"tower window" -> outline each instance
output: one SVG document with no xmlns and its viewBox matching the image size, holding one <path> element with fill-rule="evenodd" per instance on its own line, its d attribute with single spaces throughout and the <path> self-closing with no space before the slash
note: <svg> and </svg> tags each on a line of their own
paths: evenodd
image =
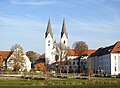
<svg viewBox="0 0 120 88">
<path fill-rule="evenodd" d="M 47 45 L 50 46 L 50 44 Z"/>
<path fill-rule="evenodd" d="M 64 43 L 65 45 L 65 41 L 64 39 Z"/>
<path fill-rule="evenodd" d="M 50 43 L 50 40 L 48 40 L 48 43 Z"/>
</svg>

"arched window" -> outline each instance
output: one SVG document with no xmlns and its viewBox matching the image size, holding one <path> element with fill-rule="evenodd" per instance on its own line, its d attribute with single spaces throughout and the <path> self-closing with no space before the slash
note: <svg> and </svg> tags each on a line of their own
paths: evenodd
<svg viewBox="0 0 120 88">
<path fill-rule="evenodd" d="M 65 41 L 64 39 L 64 43 L 65 45 Z"/>
</svg>

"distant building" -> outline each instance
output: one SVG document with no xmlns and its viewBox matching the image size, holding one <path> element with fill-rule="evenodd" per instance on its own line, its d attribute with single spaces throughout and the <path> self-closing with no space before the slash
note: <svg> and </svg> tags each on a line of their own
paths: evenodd
<svg viewBox="0 0 120 88">
<path fill-rule="evenodd" d="M 104 72 L 105 75 L 109 76 L 116 75 L 120 74 L 120 41 L 117 41 L 115 44 L 104 48 L 100 48 L 94 53 L 90 55 L 89 60 L 93 61 L 92 62 L 92 65 L 91 66 L 93 67 L 95 75 L 96 74 L 100 72 Z"/>
<path fill-rule="evenodd" d="M 69 64 L 68 63 L 69 69 L 68 67 L 69 71 L 70 72 L 74 72 L 72 71 L 77 72 L 78 70 L 78 61 L 79 53 L 81 52 L 76 52 L 75 50 L 71 49 L 69 49 L 67 55 L 67 57 Z M 97 50 L 88 50 L 86 53 L 86 57 L 85 55 L 82 59 L 81 57 L 80 65 L 81 63 L 81 68 L 83 72 L 83 73 L 87 73 L 87 65 L 86 67 L 88 57 Z M 46 53 L 42 54 L 38 60 L 37 59 L 36 63 L 45 63 L 45 54 Z M 65 60 L 62 60 L 62 71 L 65 72 L 66 72 L 66 69 Z M 59 62 L 59 60 L 56 64 L 56 62 L 52 63 L 52 66 L 53 70 L 56 70 L 56 67 Z"/>
<path fill-rule="evenodd" d="M 45 61 L 46 65 L 49 64 L 51 64 L 55 62 L 55 56 L 54 52 L 56 51 L 53 47 L 53 45 L 55 41 L 53 37 L 52 29 L 50 21 L 50 19 L 49 19 L 46 32 L 45 33 Z M 60 44 L 62 44 L 67 47 L 68 47 L 68 35 L 66 31 L 66 27 L 65 20 L 64 18 L 63 22 L 61 34 L 60 40 Z"/>
<path fill-rule="evenodd" d="M 16 54 L 14 53 L 20 49 L 16 49 L 15 51 L 0 51 L 0 58 L 3 59 L 3 67 L 4 71 L 6 68 L 6 70 L 9 69 L 14 70 L 14 66 L 15 60 L 14 61 L 15 57 L 14 54 Z M 22 59 L 23 60 L 19 60 L 17 61 L 22 61 L 20 66 L 19 71 L 24 71 L 25 70 L 30 71 L 31 69 L 31 63 L 28 57 L 23 53 L 21 53 L 20 56 Z"/>
</svg>

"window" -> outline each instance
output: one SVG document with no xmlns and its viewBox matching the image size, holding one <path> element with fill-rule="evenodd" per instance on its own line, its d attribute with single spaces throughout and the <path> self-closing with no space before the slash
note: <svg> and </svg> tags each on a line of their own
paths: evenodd
<svg viewBox="0 0 120 88">
<path fill-rule="evenodd" d="M 75 65 L 75 62 L 73 62 L 73 65 Z"/>
<path fill-rule="evenodd" d="M 116 56 L 114 56 L 114 57 L 116 61 Z"/>
<path fill-rule="evenodd" d="M 50 46 L 50 44 L 47 45 Z"/>
<path fill-rule="evenodd" d="M 50 43 L 50 40 L 48 40 L 48 43 Z"/>
<path fill-rule="evenodd" d="M 70 69 L 73 67 L 69 66 L 69 70 Z"/>
<path fill-rule="evenodd" d="M 115 66 L 115 71 L 117 71 L 116 67 Z"/>
<path fill-rule="evenodd" d="M 65 41 L 64 39 L 64 43 L 65 45 Z"/>
</svg>

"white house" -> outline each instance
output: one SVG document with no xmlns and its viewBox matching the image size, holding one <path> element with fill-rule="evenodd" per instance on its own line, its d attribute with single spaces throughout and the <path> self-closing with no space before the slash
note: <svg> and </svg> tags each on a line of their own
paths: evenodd
<svg viewBox="0 0 120 88">
<path fill-rule="evenodd" d="M 18 65 L 14 65 L 17 64 L 19 65 L 19 71 L 25 71 L 23 70 L 30 71 L 31 69 L 31 63 L 29 59 L 23 52 L 19 52 L 19 48 L 18 48 L 13 51 L 0 51 L 0 59 L 4 60 L 3 61 L 3 68 L 1 69 L 9 69 L 14 70 L 14 67 Z"/>
<path fill-rule="evenodd" d="M 101 71 L 102 71 L 108 76 L 116 75 L 120 74 L 120 41 L 117 41 L 115 44 L 104 48 L 99 48 L 96 52 L 91 55 L 90 54 L 89 60 L 93 61 L 92 62 L 92 66 L 94 70 L 95 74 L 96 74 Z"/>
<path fill-rule="evenodd" d="M 18 65 L 19 71 L 26 71 L 24 70 L 29 71 L 31 70 L 31 63 L 28 57 L 22 52 L 21 52 L 20 48 L 16 48 L 13 52 L 8 58 L 6 61 L 6 65 L 7 69 L 9 69 L 14 70 L 16 65 L 17 67 Z"/>
<path fill-rule="evenodd" d="M 75 50 L 71 49 L 69 49 L 68 52 L 67 56 L 69 64 L 69 71 L 73 72 L 73 69 L 75 73 L 76 72 L 78 71 L 79 61 L 78 59 L 80 52 L 75 52 Z M 96 51 L 97 50 L 89 50 L 86 52 L 86 56 L 85 56 L 82 58 L 80 58 L 80 66 L 83 73 L 87 73 L 87 60 L 90 55 Z M 64 66 L 65 71 L 66 69 L 66 67 Z"/>
</svg>

